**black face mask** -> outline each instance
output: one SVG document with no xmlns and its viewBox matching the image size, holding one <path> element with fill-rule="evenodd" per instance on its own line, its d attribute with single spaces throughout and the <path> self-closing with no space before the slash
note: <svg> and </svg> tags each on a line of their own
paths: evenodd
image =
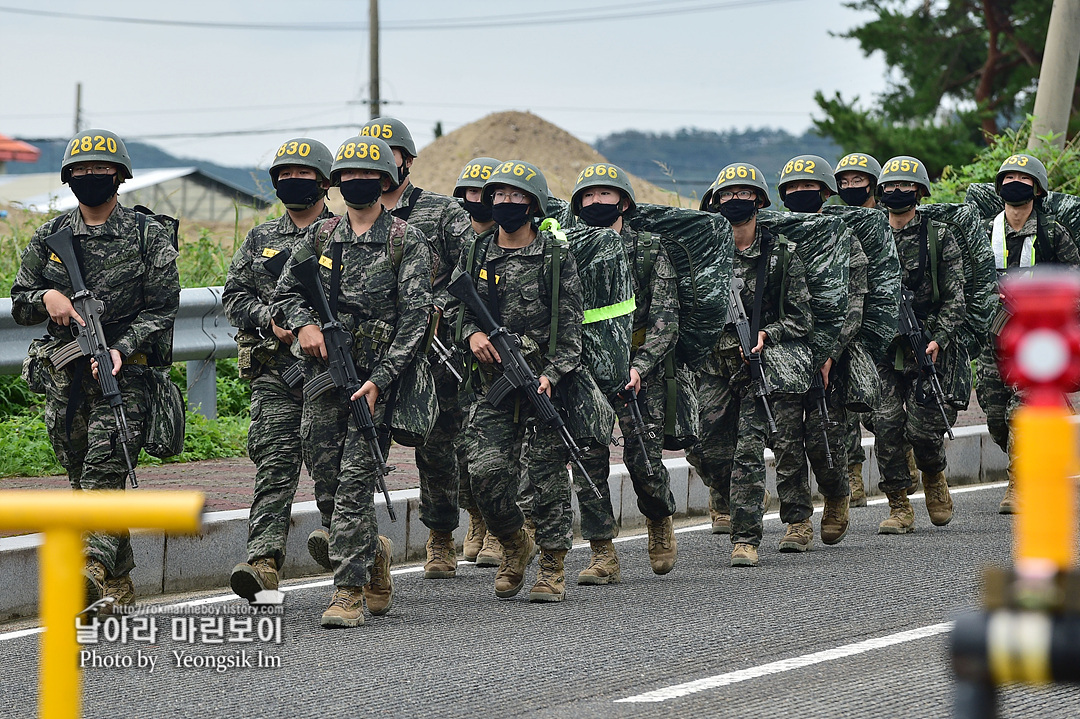
<svg viewBox="0 0 1080 719">
<path fill-rule="evenodd" d="M 464 208 L 473 220 L 479 223 L 486 223 L 492 221 L 492 207 L 481 202 L 472 202 L 465 200 L 463 203 Z"/>
<path fill-rule="evenodd" d="M 719 213 L 727 219 L 733 225 L 739 225 L 748 221 L 757 212 L 756 200 L 733 198 L 720 204 L 719 209 Z"/>
<path fill-rule="evenodd" d="M 590 205 L 581 207 L 579 212 L 579 216 L 584 223 L 591 227 L 611 227 L 622 214 L 618 204 L 607 204 L 595 203 Z"/>
<path fill-rule="evenodd" d="M 97 207 L 104 204 L 117 193 L 116 175 L 103 175 L 87 174 L 79 177 L 71 176 L 68 183 L 70 188 L 80 203 L 88 207 Z"/>
<path fill-rule="evenodd" d="M 347 206 L 354 209 L 365 209 L 374 205 L 382 195 L 382 178 L 367 178 L 365 179 L 356 179 L 340 182 L 340 191 Z"/>
<path fill-rule="evenodd" d="M 277 184 L 276 195 L 289 210 L 306 210 L 318 202 L 323 196 L 323 191 L 317 179 L 303 178 L 288 178 L 279 180 Z"/>
<path fill-rule="evenodd" d="M 402 165 L 398 166 L 398 176 L 399 174 L 398 183 L 399 185 L 404 183 L 405 179 L 409 176 L 410 171 L 410 167 L 407 165 L 405 160 L 403 159 Z"/>
<path fill-rule="evenodd" d="M 1011 181 L 1001 185 L 999 192 L 1000 197 L 1008 204 L 1013 205 L 1022 205 L 1034 199 L 1035 187 L 1019 181 Z"/>
<path fill-rule="evenodd" d="M 870 185 L 863 187 L 854 187 L 840 188 L 837 192 L 846 205 L 855 207 L 862 206 L 870 198 Z"/>
<path fill-rule="evenodd" d="M 530 211 L 530 204 L 524 204 L 508 202 L 503 202 L 491 206 L 492 218 L 500 228 L 509 233 L 515 232 L 529 221 Z"/>
<path fill-rule="evenodd" d="M 918 201 L 917 190 L 895 190 L 891 191 L 883 191 L 881 197 L 881 201 L 889 211 L 897 214 L 901 214 L 915 207 Z"/>
<path fill-rule="evenodd" d="M 820 190 L 800 190 L 786 193 L 783 201 L 786 207 L 794 212 L 807 213 L 815 213 L 819 211 L 823 203 L 822 194 Z"/>
</svg>

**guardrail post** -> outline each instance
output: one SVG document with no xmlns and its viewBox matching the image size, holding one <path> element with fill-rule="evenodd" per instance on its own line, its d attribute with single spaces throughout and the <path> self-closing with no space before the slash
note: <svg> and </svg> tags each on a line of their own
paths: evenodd
<svg viewBox="0 0 1080 719">
<path fill-rule="evenodd" d="M 187 372 L 188 409 L 212 420 L 217 419 L 216 396 L 216 365 L 214 359 L 208 360 L 195 360 L 186 362 Z"/>
</svg>

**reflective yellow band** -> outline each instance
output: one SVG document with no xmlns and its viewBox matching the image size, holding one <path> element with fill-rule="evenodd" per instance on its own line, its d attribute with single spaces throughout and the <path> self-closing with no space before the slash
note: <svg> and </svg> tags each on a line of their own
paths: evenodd
<svg viewBox="0 0 1080 719">
<path fill-rule="evenodd" d="M 635 296 L 631 296 L 628 300 L 614 304 L 584 311 L 583 324 L 587 324 L 610 319 L 633 313 L 636 308 Z"/>
</svg>

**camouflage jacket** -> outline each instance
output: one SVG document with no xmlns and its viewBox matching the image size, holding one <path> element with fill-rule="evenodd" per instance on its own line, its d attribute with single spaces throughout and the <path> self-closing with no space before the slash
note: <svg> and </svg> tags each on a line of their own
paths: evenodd
<svg viewBox="0 0 1080 719">
<path fill-rule="evenodd" d="M 279 275 L 272 273 L 264 267 L 266 260 L 282 251 L 292 252 L 304 233 L 293 221 L 287 211 L 282 217 L 260 224 L 252 229 L 234 255 L 226 277 L 222 298 L 225 314 L 231 324 L 241 330 L 260 332 L 269 351 L 287 360 L 289 353 L 289 347 L 277 341 L 272 330 L 271 303 L 273 299 Z M 335 216 L 325 206 L 316 221 Z"/>
<path fill-rule="evenodd" d="M 855 234 L 851 232 L 850 245 L 848 302 L 848 311 L 834 350 L 829 356 L 834 362 L 839 359 L 849 344 L 859 333 L 863 320 L 864 300 L 868 292 L 868 258 L 862 247 L 861 242 Z"/>
<path fill-rule="evenodd" d="M 624 223 L 622 237 L 626 254 L 634 265 L 634 290 L 636 305 L 633 321 L 634 338 L 631 365 L 643 378 L 658 367 L 677 342 L 679 326 L 679 305 L 676 273 L 658 237 L 654 243 L 655 251 L 650 277 L 643 277 L 645 259 L 639 249 L 638 241 L 642 233 L 630 229 L 628 224 Z"/>
<path fill-rule="evenodd" d="M 144 237 L 140 234 L 136 212 L 118 204 L 103 225 L 87 227 L 78 208 L 39 227 L 22 255 L 21 264 L 11 291 L 13 319 L 21 325 L 33 325 L 50 319 L 42 299 L 47 290 L 56 289 L 68 296 L 72 295 L 71 283 L 65 268 L 44 244 L 45 237 L 63 227 L 70 226 L 77 240 L 76 251 L 87 288 L 104 306 L 102 321 L 108 344 L 126 358 L 135 352 L 147 352 L 151 362 L 162 363 L 171 360 L 171 331 L 179 306 L 180 286 L 176 261 L 178 255 L 166 228 L 147 217 Z M 73 339 L 72 330 L 49 320 L 48 334 L 66 341 Z"/>
<path fill-rule="evenodd" d="M 1036 263 L 1057 264 L 1072 266 L 1080 266 L 1080 252 L 1066 228 L 1055 220 L 1051 232 L 1045 233 L 1046 237 L 1040 237 L 1038 232 L 1040 221 L 1038 209 L 1031 213 L 1020 231 L 1013 230 L 1009 224 L 1005 222 L 1005 243 L 1008 254 L 1008 270 L 1019 267 L 1023 245 L 1026 239 L 1034 236 L 1034 253 Z M 986 234 L 991 235 L 996 218 L 991 218 L 985 222 Z M 1043 213 L 1041 220 L 1044 225 L 1050 219 Z"/>
<path fill-rule="evenodd" d="M 336 308 L 337 318 L 356 339 L 352 352 L 360 368 L 370 372 L 368 378 L 384 393 L 410 362 L 425 336 L 432 302 L 430 278 L 432 258 L 426 238 L 402 221 L 383 211 L 369 230 L 358 238 L 345 215 L 324 243 L 321 228 L 333 219 L 316 222 L 302 236 L 277 285 L 272 311 L 278 325 L 294 332 L 306 325 L 319 325 L 318 317 L 303 297 L 301 287 L 291 270 L 297 259 L 313 253 L 320 258 L 320 278 L 325 292 L 330 292 L 333 245 L 342 245 L 340 286 Z M 400 246 L 400 263 L 395 267 L 393 256 Z"/>
<path fill-rule="evenodd" d="M 480 297 L 487 303 L 489 290 L 488 272 L 494 271 L 502 324 L 523 338 L 523 351 L 537 372 L 546 376 L 554 384 L 579 366 L 582 343 L 583 301 L 576 261 L 568 249 L 561 264 L 555 357 L 546 358 L 550 335 L 552 278 L 550 265 L 544 261 L 545 248 L 556 239 L 547 231 L 538 231 L 537 238 L 528 246 L 514 250 L 505 250 L 496 241 L 497 233 L 490 234 L 486 247 L 478 247 L 473 275 Z M 466 342 L 472 334 L 481 331 L 473 314 L 465 307 L 462 338 Z M 463 253 L 458 268 L 465 272 L 466 258 Z"/>
<path fill-rule="evenodd" d="M 939 289 L 939 299 L 934 303 L 929 253 L 923 251 L 925 226 L 929 219 L 917 210 L 914 218 L 900 230 L 892 229 L 901 266 L 902 286 L 914 292 L 913 308 L 929 338 L 937 342 L 943 349 L 948 347 L 963 323 L 966 313 L 962 251 L 950 225 L 942 225 L 938 238 L 937 284 Z M 925 256 L 924 267 L 919 260 Z"/>
<path fill-rule="evenodd" d="M 814 319 L 810 309 L 810 295 L 806 284 L 805 269 L 796 251 L 790 244 L 786 247 L 773 236 L 769 245 L 759 328 L 767 334 L 766 346 L 792 340 L 808 340 L 813 329 Z M 741 297 L 752 327 L 754 323 L 753 312 L 758 263 L 761 259 L 761 249 L 764 226 L 758 223 L 753 244 L 745 250 L 735 249 L 733 268 L 734 275 L 745 282 Z M 701 369 L 707 373 L 721 375 L 731 373 L 732 366 L 729 361 L 732 357 L 739 358 L 739 341 L 733 326 L 723 332 Z"/>
<path fill-rule="evenodd" d="M 420 231 L 432 244 L 437 256 L 438 267 L 433 282 L 434 304 L 444 309 L 448 315 L 442 326 L 449 327 L 452 321 L 451 310 L 458 305 L 458 300 L 450 296 L 446 289 L 450 275 L 458 263 L 463 246 L 475 235 L 469 216 L 454 198 L 428 191 L 410 185 L 402 194 L 391 214 L 405 221 L 412 227 Z M 418 198 L 410 210 L 410 198 L 414 192 L 419 192 Z"/>
</svg>

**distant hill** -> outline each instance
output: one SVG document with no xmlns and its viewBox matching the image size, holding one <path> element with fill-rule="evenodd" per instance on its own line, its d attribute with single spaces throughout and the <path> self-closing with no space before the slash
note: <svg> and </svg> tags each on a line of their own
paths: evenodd
<svg viewBox="0 0 1080 719">
<path fill-rule="evenodd" d="M 139 169 L 178 167 L 197 167 L 207 174 L 240 187 L 255 195 L 271 201 L 275 201 L 274 191 L 264 170 L 224 166 L 202 160 L 176 157 L 156 146 L 139 142 L 125 142 L 132 159 L 133 167 Z M 19 174 L 49 172 L 58 172 L 65 150 L 66 140 L 45 140 L 23 139 L 41 150 L 41 155 L 37 163 L 8 162 L 5 171 L 10 174 Z"/>
<path fill-rule="evenodd" d="M 718 132 L 690 128 L 668 133 L 650 133 L 635 131 L 625 131 L 602 137 L 593 146 L 613 163 L 665 190 L 674 190 L 684 197 L 700 197 L 711 183 L 720 169 L 733 162 L 744 161 L 756 166 L 769 178 L 770 188 L 774 190 L 782 165 L 797 154 L 818 154 L 833 164 L 841 154 L 840 147 L 831 141 L 808 132 L 798 137 L 782 130 L 764 128 Z"/>
</svg>

